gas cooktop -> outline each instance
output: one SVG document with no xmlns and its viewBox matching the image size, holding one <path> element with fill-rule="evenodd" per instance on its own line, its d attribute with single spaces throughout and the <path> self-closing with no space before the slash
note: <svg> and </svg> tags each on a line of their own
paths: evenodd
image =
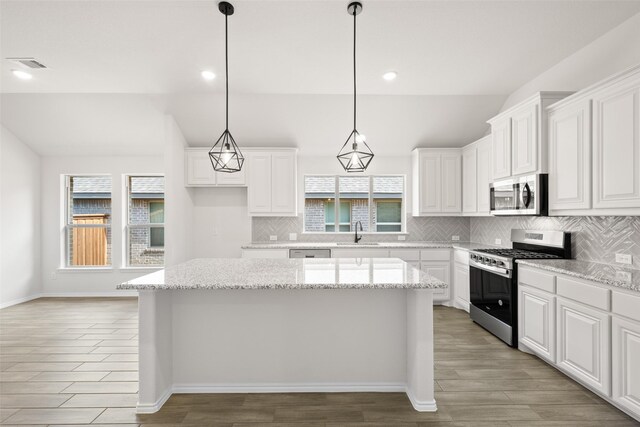
<svg viewBox="0 0 640 427">
<path fill-rule="evenodd" d="M 479 253 L 497 256 L 506 258 L 519 259 L 556 259 L 560 256 L 545 253 L 530 251 L 520 249 L 498 248 L 495 249 L 487 249 L 473 250 L 474 253 Z"/>
</svg>

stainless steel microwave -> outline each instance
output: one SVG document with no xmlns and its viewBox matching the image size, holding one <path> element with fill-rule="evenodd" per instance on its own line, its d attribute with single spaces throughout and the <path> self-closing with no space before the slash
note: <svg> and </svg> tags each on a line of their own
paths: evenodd
<svg viewBox="0 0 640 427">
<path fill-rule="evenodd" d="M 522 177 L 517 177 L 496 181 L 490 184 L 490 204 L 491 214 L 496 215 L 526 215 L 539 216 L 548 214 L 548 197 L 547 193 L 548 183 L 548 174 L 536 174 Z"/>
</svg>

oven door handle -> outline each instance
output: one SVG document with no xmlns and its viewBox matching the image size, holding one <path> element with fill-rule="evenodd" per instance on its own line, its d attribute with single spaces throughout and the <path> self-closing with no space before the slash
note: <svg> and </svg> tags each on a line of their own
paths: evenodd
<svg viewBox="0 0 640 427">
<path fill-rule="evenodd" d="M 511 270 L 504 268 L 498 267 L 482 264 L 480 264 L 470 260 L 470 266 L 476 267 L 476 268 L 494 273 L 506 278 L 511 278 L 512 274 Z"/>
</svg>

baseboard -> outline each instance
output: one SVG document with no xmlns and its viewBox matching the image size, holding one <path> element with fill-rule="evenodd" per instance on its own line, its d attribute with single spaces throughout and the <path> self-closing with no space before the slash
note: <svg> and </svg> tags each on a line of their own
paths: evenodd
<svg viewBox="0 0 640 427">
<path fill-rule="evenodd" d="M 137 291 L 115 290 L 111 292 L 100 291 L 96 292 L 57 292 L 43 293 L 38 296 L 40 297 L 56 298 L 93 297 L 135 297 L 139 294 Z"/>
<path fill-rule="evenodd" d="M 138 402 L 136 408 L 136 412 L 139 414 L 149 414 L 154 413 L 159 411 L 166 401 L 170 398 L 173 393 L 171 388 L 167 388 L 161 397 L 155 402 L 151 404 L 142 404 Z"/>
<path fill-rule="evenodd" d="M 405 391 L 413 407 L 416 411 L 423 412 L 433 412 L 437 411 L 437 407 L 435 399 L 428 401 L 420 401 L 415 398 L 408 388 L 406 388 Z"/>
<path fill-rule="evenodd" d="M 179 394 L 188 393 L 303 393 L 310 392 L 327 393 L 350 392 L 403 392 L 407 389 L 405 383 L 335 383 L 331 384 L 323 383 L 309 383 L 299 384 L 277 383 L 259 383 L 257 384 L 175 384 L 173 387 L 173 393 Z"/>
<path fill-rule="evenodd" d="M 0 304 L 0 309 L 2 309 L 33 300 L 41 297 L 43 295 L 41 294 L 37 294 L 25 297 L 6 302 Z"/>
</svg>

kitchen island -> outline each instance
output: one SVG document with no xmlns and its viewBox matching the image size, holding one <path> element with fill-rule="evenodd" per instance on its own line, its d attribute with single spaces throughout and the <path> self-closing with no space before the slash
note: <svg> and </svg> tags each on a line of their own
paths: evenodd
<svg viewBox="0 0 640 427">
<path fill-rule="evenodd" d="M 448 285 L 396 258 L 335 259 L 196 259 L 120 284 L 117 289 L 137 290 L 139 294 L 139 399 L 137 409 L 139 413 L 157 412 L 172 393 L 327 392 L 406 392 L 414 408 L 419 411 L 435 411 L 432 290 Z"/>
</svg>

